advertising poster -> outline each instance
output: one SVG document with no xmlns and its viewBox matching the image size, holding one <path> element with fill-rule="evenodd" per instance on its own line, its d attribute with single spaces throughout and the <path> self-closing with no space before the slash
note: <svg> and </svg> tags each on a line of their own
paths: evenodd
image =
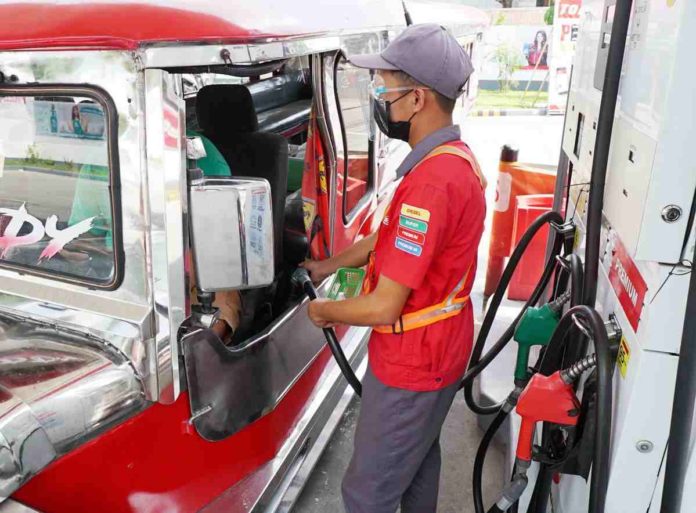
<svg viewBox="0 0 696 513">
<path fill-rule="evenodd" d="M 54 137 L 99 140 L 104 140 L 105 132 L 105 122 L 103 108 L 95 103 L 77 103 L 61 101 L 48 101 L 36 100 L 34 104 L 34 112 L 36 131 L 37 135 Z"/>
<path fill-rule="evenodd" d="M 570 86 L 570 74 L 581 20 L 582 0 L 557 0 L 554 15 L 553 44 L 551 45 L 550 70 L 549 105 L 549 111 L 555 113 L 564 113 Z"/>
<path fill-rule="evenodd" d="M 548 69 L 548 56 L 550 44 L 549 36 L 545 27 L 539 27 L 535 32 L 532 40 L 523 44 L 522 51 L 524 58 L 522 69 Z"/>
</svg>

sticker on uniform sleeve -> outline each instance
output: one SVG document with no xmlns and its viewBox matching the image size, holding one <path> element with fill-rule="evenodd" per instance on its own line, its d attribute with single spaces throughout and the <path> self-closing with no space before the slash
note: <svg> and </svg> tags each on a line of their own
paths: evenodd
<svg viewBox="0 0 696 513">
<path fill-rule="evenodd" d="M 400 226 L 397 232 L 398 237 L 408 241 L 416 244 L 423 245 L 425 241 L 425 234 L 413 231 Z"/>
<path fill-rule="evenodd" d="M 420 257 L 422 252 L 422 246 L 407 241 L 397 236 L 395 243 L 396 248 L 415 256 Z"/>
<path fill-rule="evenodd" d="M 430 212 L 425 209 L 416 207 L 403 203 L 401 209 L 401 214 L 413 218 L 426 222 L 430 221 Z"/>
<path fill-rule="evenodd" d="M 428 228 L 428 223 L 405 216 L 401 214 L 399 221 L 400 226 L 422 233 L 426 233 Z"/>
<path fill-rule="evenodd" d="M 628 365 L 630 358 L 630 349 L 626 340 L 622 335 L 617 358 L 617 365 L 621 374 L 622 378 L 626 378 Z"/>
</svg>

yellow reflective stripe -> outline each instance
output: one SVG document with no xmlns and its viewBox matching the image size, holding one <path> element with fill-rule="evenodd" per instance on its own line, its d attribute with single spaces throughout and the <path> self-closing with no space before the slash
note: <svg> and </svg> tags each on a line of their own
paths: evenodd
<svg viewBox="0 0 696 513">
<path fill-rule="evenodd" d="M 464 287 L 468 278 L 472 265 L 470 265 L 465 274 L 455 287 L 451 293 L 450 293 L 445 301 L 446 303 L 454 300 L 455 298 Z"/>
<path fill-rule="evenodd" d="M 394 325 L 386 325 L 374 326 L 373 330 L 378 332 L 387 334 L 400 333 L 427 326 L 448 318 L 458 315 L 469 300 L 469 295 L 455 299 L 450 305 L 444 305 L 440 304 L 402 316 L 401 321 Z"/>
<path fill-rule="evenodd" d="M 435 149 L 424 158 L 421 162 L 438 155 L 445 154 L 451 154 L 465 159 L 472 167 L 483 188 L 485 188 L 487 184 L 480 167 L 478 163 L 474 157 L 459 148 L 453 146 L 445 145 L 446 146 L 441 146 Z"/>
</svg>

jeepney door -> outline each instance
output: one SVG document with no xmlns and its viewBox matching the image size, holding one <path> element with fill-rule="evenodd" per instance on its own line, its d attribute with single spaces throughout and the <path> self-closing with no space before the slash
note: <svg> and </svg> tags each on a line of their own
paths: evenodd
<svg viewBox="0 0 696 513">
<path fill-rule="evenodd" d="M 369 136 L 369 122 L 365 115 L 369 110 L 365 104 L 367 100 L 366 92 L 370 79 L 370 71 L 351 66 L 343 53 L 339 52 L 323 56 L 323 67 L 328 124 L 334 144 L 335 159 L 331 166 L 333 174 L 331 185 L 332 254 L 340 252 L 355 241 L 362 225 L 373 208 L 375 195 L 374 157 L 375 143 Z"/>
</svg>

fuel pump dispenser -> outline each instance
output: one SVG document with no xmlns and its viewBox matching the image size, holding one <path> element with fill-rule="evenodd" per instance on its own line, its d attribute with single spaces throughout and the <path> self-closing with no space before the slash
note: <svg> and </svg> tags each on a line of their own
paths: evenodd
<svg viewBox="0 0 696 513">
<path fill-rule="evenodd" d="M 693 263 L 696 246 L 696 174 L 688 141 L 696 137 L 696 87 L 693 77 L 693 49 L 696 45 L 696 6 L 693 2 L 648 0 L 584 0 L 568 101 L 558 173 L 555 208 L 577 230 L 572 242 L 558 263 L 556 287 L 571 294 L 570 308 L 562 315 L 549 342 L 543 348 L 522 391 L 515 390 L 497 411 L 478 451 L 484 454 L 504 415 L 512 421 L 506 435 L 508 460 L 513 462 L 512 479 L 490 511 L 526 511 L 530 513 L 622 513 L 626 512 L 692 513 L 696 499 L 696 465 L 694 417 L 696 390 L 693 368 L 695 284 Z M 496 409 L 475 404 L 477 413 L 490 414 Z M 531 324 L 530 332 L 543 331 L 542 322 Z M 475 504 L 479 513 L 485 510 L 475 497 Z M 518 362 L 515 377 L 523 378 Z M 532 464 L 539 472 L 524 472 Z"/>
</svg>

